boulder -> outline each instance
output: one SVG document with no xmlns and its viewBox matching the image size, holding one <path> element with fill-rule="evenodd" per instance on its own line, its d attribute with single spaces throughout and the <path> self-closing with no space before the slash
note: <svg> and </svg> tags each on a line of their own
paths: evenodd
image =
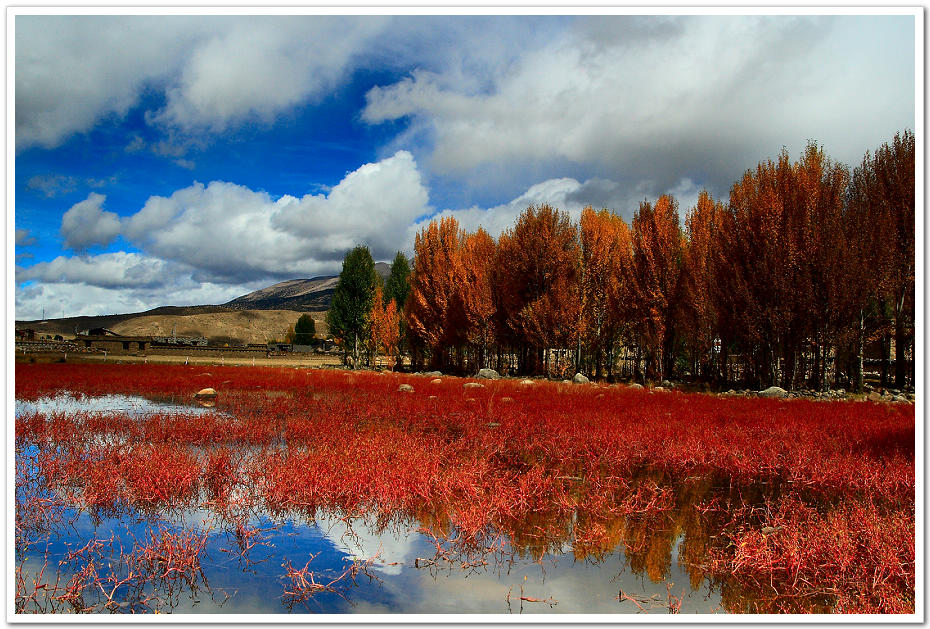
<svg viewBox="0 0 930 629">
<path fill-rule="evenodd" d="M 482 368 L 478 373 L 476 377 L 478 378 L 495 380 L 500 379 L 500 374 L 496 370 L 487 368 Z"/>
<path fill-rule="evenodd" d="M 431 371 L 427 372 L 424 372 L 422 375 L 429 377 L 439 377 L 443 375 L 442 372 L 438 371 Z"/>
<path fill-rule="evenodd" d="M 641 384 L 637 383 L 634 383 L 630 385 L 629 386 L 630 389 L 642 390 L 644 388 Z"/>
<path fill-rule="evenodd" d="M 503 397 L 499 400 L 503 403 L 511 403 L 514 401 L 513 398 L 509 397 Z"/>
<path fill-rule="evenodd" d="M 441 378 L 435 378 L 431 380 L 430 383 L 435 385 L 437 384 L 441 384 L 442 381 Z"/>
<path fill-rule="evenodd" d="M 485 388 L 483 384 L 474 382 L 468 382 L 463 385 L 463 388 L 468 389 L 472 389 Z"/>
<path fill-rule="evenodd" d="M 520 385 L 523 386 L 532 386 L 536 383 L 533 380 L 529 379 L 525 379 L 520 381 Z"/>
<path fill-rule="evenodd" d="M 211 388 L 204 388 L 194 394 L 194 398 L 200 400 L 206 400 L 215 399 L 217 395 L 216 389 Z"/>
<path fill-rule="evenodd" d="M 667 380 L 662 380 L 661 385 L 664 389 L 669 389 L 673 387 L 673 385 L 670 381 L 666 379 Z"/>
<path fill-rule="evenodd" d="M 397 390 L 399 392 L 414 392 L 414 388 L 412 385 L 404 383 L 405 384 L 400 384 Z"/>
<path fill-rule="evenodd" d="M 572 379 L 573 384 L 586 384 L 590 382 L 588 378 L 579 372 L 580 373 L 576 373 Z"/>
<path fill-rule="evenodd" d="M 866 398 L 870 401 L 875 402 L 881 402 L 882 400 L 882 396 L 879 392 L 875 391 L 871 391 Z"/>
<path fill-rule="evenodd" d="M 773 398 L 782 398 L 786 397 L 787 393 L 783 388 L 776 386 L 772 386 L 768 388 L 757 392 L 758 397 Z"/>
</svg>

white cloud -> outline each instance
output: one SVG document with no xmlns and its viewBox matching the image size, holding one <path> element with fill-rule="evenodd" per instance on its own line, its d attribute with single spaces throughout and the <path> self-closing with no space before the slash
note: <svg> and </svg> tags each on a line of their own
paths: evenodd
<svg viewBox="0 0 930 629">
<path fill-rule="evenodd" d="M 276 200 L 265 192 L 226 182 L 199 183 L 177 191 L 169 197 L 151 197 L 140 211 L 123 220 L 123 234 L 151 255 L 191 266 L 206 278 L 229 281 L 267 277 L 289 278 L 337 272 L 345 251 L 360 243 L 369 245 L 376 259 L 389 259 L 403 239 L 408 226 L 417 218 L 428 212 L 428 196 L 412 156 L 404 151 L 376 163 L 366 164 L 349 174 L 327 194 L 307 195 L 299 199 L 288 194 Z"/>
<path fill-rule="evenodd" d="M 274 115 L 298 103 L 320 98 L 346 75 L 355 56 L 370 38 L 379 33 L 386 19 L 375 16 L 354 17 L 320 16 L 315 18 L 267 17 L 245 20 L 226 21 L 223 28 L 197 45 L 192 52 L 176 84 L 169 89 L 167 106 L 153 119 L 183 129 L 207 128 L 213 131 L 220 131 L 250 115 L 268 121 Z"/>
<path fill-rule="evenodd" d="M 103 117 L 109 115 L 123 116 L 137 103 L 142 91 L 147 85 L 163 83 L 179 66 L 207 24 L 199 18 L 165 17 L 54 16 L 15 16 L 15 100 L 16 110 L 16 147 L 21 148 L 32 146 L 55 147 L 72 134 L 87 131 Z"/>
<path fill-rule="evenodd" d="M 276 228 L 302 237 L 317 250 L 340 259 L 347 250 L 359 243 L 368 244 L 376 260 L 392 257 L 408 225 L 428 212 L 428 194 L 414 160 L 410 152 L 402 151 L 379 162 L 364 165 L 348 175 L 326 195 L 307 195 L 300 199 L 289 197 L 280 199 L 272 223 Z"/>
<path fill-rule="evenodd" d="M 40 318 L 44 309 L 49 316 L 59 316 L 60 312 L 67 316 L 87 316 L 144 311 L 162 305 L 188 305 L 221 304 L 261 287 L 258 283 L 225 285 L 196 282 L 188 275 L 180 274 L 165 278 L 165 285 L 140 287 L 102 287 L 83 282 L 65 283 L 46 283 L 39 281 L 17 285 L 15 293 L 15 315 L 18 320 L 28 320 Z"/>
<path fill-rule="evenodd" d="M 161 260 L 134 253 L 115 252 L 89 256 L 80 256 L 72 257 L 60 256 L 50 261 L 37 263 L 27 268 L 16 268 L 16 282 L 36 281 L 67 284 L 80 283 L 103 288 L 127 288 L 143 286 L 149 287 L 163 285 L 167 280 L 167 264 Z"/>
<path fill-rule="evenodd" d="M 120 220 L 117 214 L 101 209 L 107 196 L 96 193 L 90 193 L 87 199 L 76 204 L 66 211 L 62 218 L 60 232 L 64 239 L 64 246 L 71 249 L 80 251 L 94 245 L 107 245 L 119 235 L 121 229 Z"/>
<path fill-rule="evenodd" d="M 229 17 L 139 16 L 16 16 L 16 148 L 35 146 L 54 148 L 73 134 L 87 131 L 107 116 L 121 117 L 140 102 L 144 90 L 152 88 L 165 94 L 166 104 L 161 110 L 149 112 L 148 121 L 185 135 L 195 131 L 219 132 L 253 118 L 265 120 L 297 104 L 320 98 L 349 74 L 359 53 L 387 26 L 388 18 L 376 16 Z M 141 138 L 130 143 L 129 150 L 142 149 Z"/>
<path fill-rule="evenodd" d="M 796 153 L 808 138 L 819 139 L 840 160 L 858 162 L 865 147 L 874 146 L 914 122 L 913 18 L 847 17 L 734 17 L 640 18 L 626 16 L 582 19 L 539 49 L 528 52 L 498 74 L 487 78 L 491 87 L 478 91 L 453 79 L 461 70 L 417 71 L 403 80 L 370 90 L 362 118 L 372 124 L 410 117 L 411 125 L 400 141 L 417 143 L 432 158 L 426 163 L 438 173 L 462 176 L 486 164 L 506 165 L 508 173 L 521 172 L 527 164 L 582 164 L 601 177 L 620 172 L 633 184 L 648 178 L 667 188 L 683 177 L 716 184 L 718 194 L 744 170 L 786 145 Z"/>
</svg>

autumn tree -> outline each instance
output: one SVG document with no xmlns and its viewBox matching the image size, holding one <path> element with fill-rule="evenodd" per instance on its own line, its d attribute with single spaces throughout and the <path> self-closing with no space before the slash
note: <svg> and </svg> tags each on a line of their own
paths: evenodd
<svg viewBox="0 0 930 629">
<path fill-rule="evenodd" d="M 374 262 L 367 246 L 358 246 L 346 254 L 343 265 L 332 299 L 331 306 L 327 314 L 327 322 L 334 337 L 341 339 L 345 357 L 352 351 L 355 364 L 359 362 L 360 342 L 363 346 L 370 334 L 369 319 L 376 286 L 380 286 L 382 280 L 375 270 Z"/>
<path fill-rule="evenodd" d="M 465 237 L 460 253 L 463 280 L 459 287 L 461 294 L 460 300 L 463 306 L 466 324 L 465 336 L 469 345 L 476 349 L 477 357 L 476 361 L 479 368 L 487 366 L 489 349 L 495 340 L 494 316 L 497 308 L 492 290 L 492 275 L 496 252 L 496 242 L 484 229 L 479 228 L 476 232 Z"/>
<path fill-rule="evenodd" d="M 578 284 L 580 258 L 575 228 L 567 214 L 545 204 L 529 207 L 521 214 L 514 226 L 499 237 L 493 282 L 498 299 L 498 309 L 505 338 L 519 350 L 519 368 L 524 372 L 548 370 L 549 347 L 573 348 L 579 335 L 580 302 Z"/>
<path fill-rule="evenodd" d="M 897 134 L 890 147 L 887 143 L 873 155 L 867 152 L 861 164 L 852 173 L 847 190 L 844 227 L 852 268 L 848 274 L 857 279 L 850 286 L 856 293 L 859 310 L 855 325 L 856 337 L 854 345 L 852 373 L 855 390 L 861 390 L 863 385 L 863 356 L 866 343 L 880 339 L 882 351 L 882 387 L 887 385 L 888 336 L 891 329 L 898 331 L 897 321 L 903 323 L 908 316 L 913 321 L 913 143 L 913 134 L 907 130 L 903 135 Z M 898 261 L 904 262 L 904 268 L 895 269 Z M 902 287 L 899 279 L 911 277 Z M 900 163 L 896 168 L 890 165 L 896 161 Z M 895 347 L 903 347 L 906 343 L 900 342 Z M 905 305 L 911 309 L 905 315 Z"/>
<path fill-rule="evenodd" d="M 399 333 L 398 322 L 399 318 L 395 300 L 392 298 L 384 305 L 383 292 L 380 284 L 376 284 L 369 317 L 370 325 L 370 335 L 368 341 L 368 345 L 373 365 L 375 359 L 380 354 L 391 356 L 395 355 L 398 347 Z"/>
<path fill-rule="evenodd" d="M 755 171 L 748 171 L 731 189 L 730 200 L 721 222 L 723 259 L 716 265 L 715 282 L 729 297 L 717 312 L 729 307 L 736 315 L 735 324 L 745 350 L 752 354 L 753 377 L 759 386 L 774 383 L 779 376 L 784 388 L 794 388 L 798 382 L 798 373 L 809 373 L 810 386 L 825 387 L 831 348 L 836 344 L 836 331 L 845 325 L 846 297 L 842 280 L 846 251 L 842 225 L 842 213 L 848 172 L 842 165 L 833 163 L 818 146 L 811 143 L 798 162 L 792 163 L 784 149 L 776 160 L 759 163 Z"/>
<path fill-rule="evenodd" d="M 465 314 L 458 287 L 464 280 L 460 251 L 462 246 L 463 233 L 454 217 L 444 217 L 439 221 L 432 221 L 416 235 L 414 265 L 410 277 L 410 290 L 404 310 L 404 316 L 411 341 L 417 351 L 426 351 L 434 368 L 443 367 L 446 361 L 445 355 L 446 349 L 460 346 L 464 338 Z"/>
<path fill-rule="evenodd" d="M 633 259 L 636 279 L 636 291 L 642 342 L 647 362 L 647 377 L 655 377 L 660 380 L 670 374 L 675 356 L 673 349 L 675 337 L 674 323 L 676 302 L 682 258 L 683 240 L 680 227 L 677 202 L 671 195 L 661 195 L 654 206 L 647 201 L 642 202 L 633 219 L 632 228 Z"/>
<path fill-rule="evenodd" d="M 894 316 L 895 344 L 895 386 L 900 388 L 906 385 L 908 373 L 905 355 L 908 348 L 913 345 L 915 276 L 915 135 L 907 129 L 903 134 L 897 133 L 891 143 L 882 144 L 870 160 L 867 155 L 862 167 L 871 170 L 869 197 L 870 203 L 874 204 L 873 216 L 887 254 L 880 266 L 880 295 L 891 303 Z"/>
<path fill-rule="evenodd" d="M 718 234 L 720 217 L 724 210 L 723 204 L 716 200 L 704 189 L 699 195 L 697 203 L 688 213 L 686 219 L 686 244 L 682 253 L 681 286 L 676 325 L 685 339 L 690 352 L 693 374 L 711 369 L 710 356 L 717 331 L 717 304 L 714 298 L 713 256 Z"/>
<path fill-rule="evenodd" d="M 581 329 L 594 363 L 595 377 L 601 377 L 601 367 L 606 354 L 608 375 L 612 375 L 613 348 L 622 328 L 630 319 L 631 292 L 634 280 L 631 242 L 629 228 L 620 217 L 606 209 L 596 212 L 589 206 L 582 210 L 579 225 L 581 260 L 580 292 L 581 302 Z"/>
</svg>

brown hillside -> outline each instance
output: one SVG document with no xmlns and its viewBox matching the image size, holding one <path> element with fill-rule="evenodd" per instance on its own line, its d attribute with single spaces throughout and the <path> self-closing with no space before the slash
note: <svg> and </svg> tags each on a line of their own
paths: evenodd
<svg viewBox="0 0 930 629">
<path fill-rule="evenodd" d="M 227 342 L 231 344 L 250 343 L 264 343 L 270 340 L 283 340 L 289 327 L 293 326 L 301 314 L 309 314 L 314 318 L 318 337 L 324 336 L 328 329 L 325 323 L 325 312 L 304 313 L 287 310 L 242 310 L 233 312 L 222 312 L 185 315 L 147 315 L 135 317 L 115 324 L 111 329 L 118 334 L 130 336 L 170 336 L 175 325 L 177 337 L 203 336 L 215 342 Z"/>
</svg>

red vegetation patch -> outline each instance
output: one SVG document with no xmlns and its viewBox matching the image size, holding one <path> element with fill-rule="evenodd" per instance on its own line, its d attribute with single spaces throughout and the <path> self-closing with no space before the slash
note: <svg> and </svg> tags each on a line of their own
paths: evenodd
<svg viewBox="0 0 930 629">
<path fill-rule="evenodd" d="M 445 542 L 465 554 L 461 565 L 474 565 L 505 536 L 514 549 L 537 558 L 570 542 L 577 557 L 600 557 L 622 548 L 632 569 L 658 581 L 668 573 L 673 546 L 682 535 L 679 563 L 689 571 L 693 588 L 707 577 L 720 586 L 726 609 L 733 611 L 801 611 L 914 612 L 914 407 L 909 405 L 726 398 L 695 394 L 541 383 L 531 388 L 503 379 L 465 393 L 461 379 L 445 378 L 438 385 L 418 376 L 290 369 L 212 367 L 209 376 L 194 366 L 16 365 L 17 399 L 34 399 L 57 392 L 122 393 L 183 402 L 206 385 L 218 389 L 216 412 L 131 417 L 123 414 L 81 413 L 17 417 L 16 446 L 39 445 L 36 470 L 49 486 L 93 509 L 105 511 L 122 502 L 140 510 L 167 509 L 205 499 L 219 509 L 247 503 L 274 513 L 312 515 L 319 509 L 417 520 Z M 291 569 L 297 600 L 306 594 L 305 571 Z M 415 385 L 413 394 L 396 392 L 403 381 Z M 669 592 L 669 605 L 681 601 Z"/>
</svg>

